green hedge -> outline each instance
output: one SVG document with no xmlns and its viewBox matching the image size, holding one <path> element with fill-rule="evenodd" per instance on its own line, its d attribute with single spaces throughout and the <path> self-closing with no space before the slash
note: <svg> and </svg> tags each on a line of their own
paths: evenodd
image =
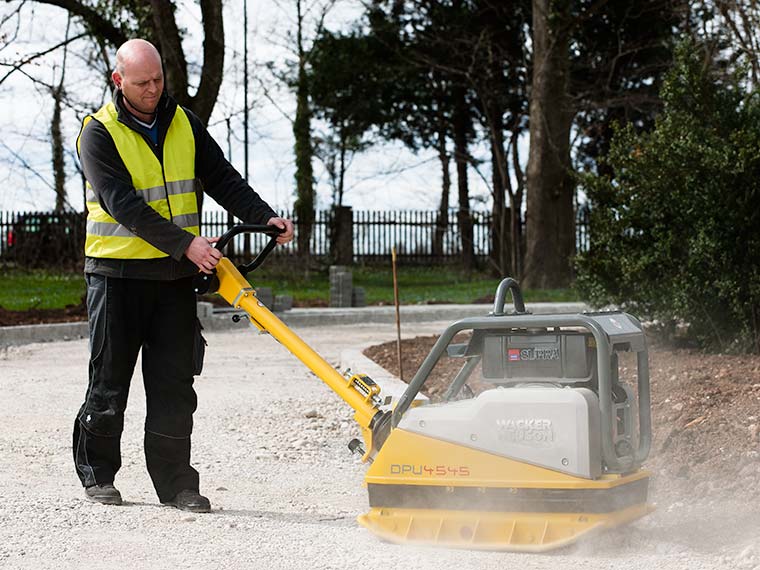
<svg viewBox="0 0 760 570">
<path fill-rule="evenodd" d="M 671 327 L 677 323 L 686 325 L 687 335 L 702 347 L 724 351 L 760 351 L 760 101 L 757 92 L 747 93 L 736 79 L 721 79 L 705 67 L 702 52 L 686 42 L 677 49 L 676 62 L 665 83 L 661 95 L 665 106 L 653 132 L 638 134 L 631 126 L 618 130 L 606 161 L 615 177 L 589 175 L 582 179 L 592 203 L 591 223 L 592 249 L 577 258 L 578 286 L 581 294 L 597 305 L 614 302 Z"/>
</svg>

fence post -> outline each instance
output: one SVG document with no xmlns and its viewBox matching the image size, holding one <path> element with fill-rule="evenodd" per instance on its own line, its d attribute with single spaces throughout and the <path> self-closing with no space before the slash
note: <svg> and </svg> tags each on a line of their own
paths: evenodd
<svg viewBox="0 0 760 570">
<path fill-rule="evenodd" d="M 333 228 L 331 258 L 336 265 L 351 265 L 353 262 L 353 212 L 351 207 L 347 206 L 334 207 Z"/>
</svg>

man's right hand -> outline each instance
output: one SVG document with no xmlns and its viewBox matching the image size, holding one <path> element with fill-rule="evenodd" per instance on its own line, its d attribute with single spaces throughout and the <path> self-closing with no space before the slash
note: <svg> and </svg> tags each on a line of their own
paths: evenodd
<svg viewBox="0 0 760 570">
<path fill-rule="evenodd" d="M 195 237 L 187 248 L 185 252 L 186 257 L 192 261 L 201 271 L 207 274 L 211 274 L 214 268 L 223 256 L 221 251 L 211 246 L 211 244 L 215 243 L 220 239 L 217 237 L 208 238 L 204 237 Z"/>
</svg>

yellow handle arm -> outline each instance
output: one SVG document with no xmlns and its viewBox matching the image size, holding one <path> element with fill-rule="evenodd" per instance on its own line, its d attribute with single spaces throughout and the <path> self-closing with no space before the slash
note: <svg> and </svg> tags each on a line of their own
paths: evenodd
<svg viewBox="0 0 760 570">
<path fill-rule="evenodd" d="M 256 298 L 254 290 L 229 259 L 225 257 L 220 260 L 216 268 L 219 281 L 219 293 L 231 306 L 244 310 L 255 326 L 268 332 L 289 350 L 334 391 L 349 405 L 355 410 L 354 419 L 364 428 L 369 428 L 373 418 L 380 410 L 374 401 L 379 393 L 379 388 L 375 383 L 367 384 L 367 378 L 360 375 L 353 376 L 348 380 L 311 348 Z"/>
</svg>

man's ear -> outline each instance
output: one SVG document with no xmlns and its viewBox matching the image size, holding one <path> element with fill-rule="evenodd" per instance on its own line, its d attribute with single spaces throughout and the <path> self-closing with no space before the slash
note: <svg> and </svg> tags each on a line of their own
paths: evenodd
<svg viewBox="0 0 760 570">
<path fill-rule="evenodd" d="M 115 86 L 118 90 L 122 87 L 123 78 L 118 71 L 114 71 L 111 76 Z"/>
</svg>

